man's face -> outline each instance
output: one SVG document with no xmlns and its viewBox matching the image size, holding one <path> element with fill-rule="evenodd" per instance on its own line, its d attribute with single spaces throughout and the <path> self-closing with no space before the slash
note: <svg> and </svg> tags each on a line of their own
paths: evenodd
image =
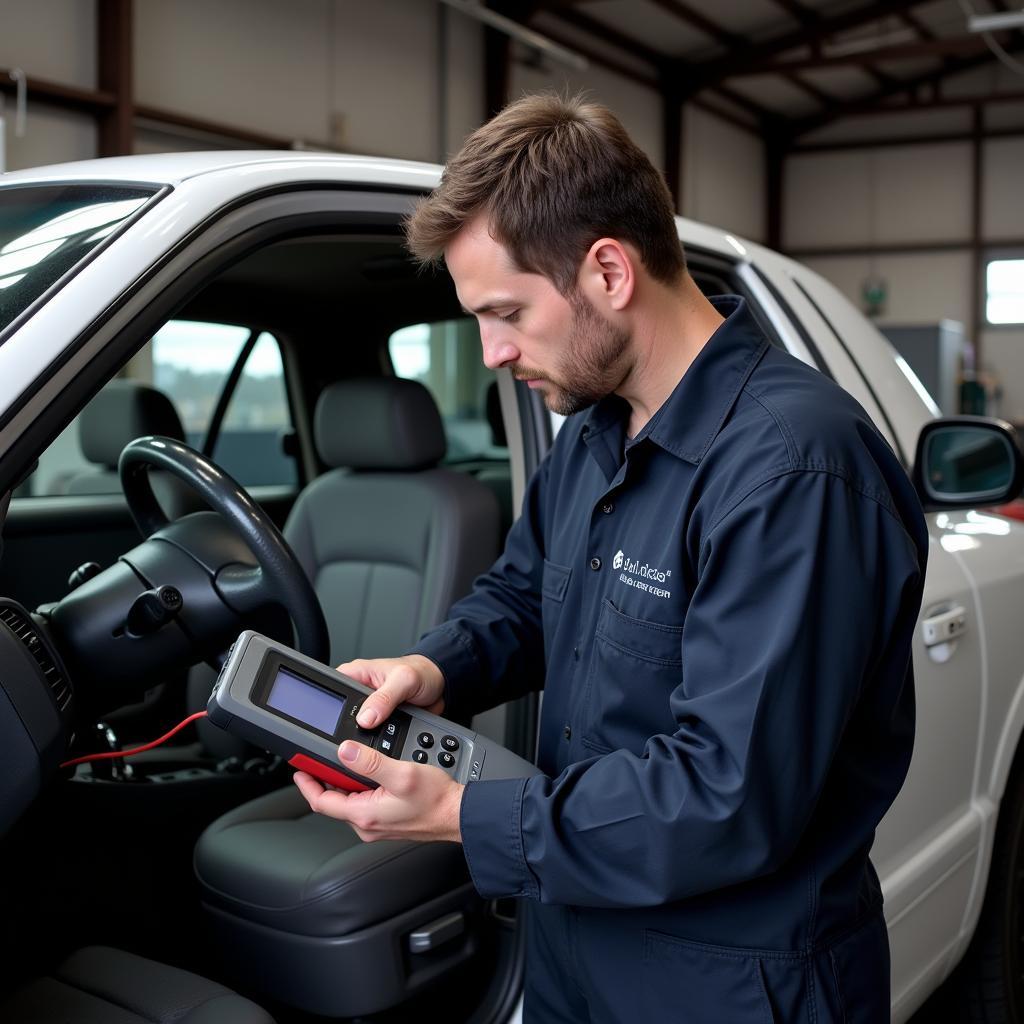
<svg viewBox="0 0 1024 1024">
<path fill-rule="evenodd" d="M 567 299 L 545 276 L 516 269 L 504 246 L 490 236 L 484 218 L 477 218 L 465 226 L 447 247 L 444 257 L 464 310 L 478 316 L 485 364 L 492 369 L 507 367 L 516 378 L 541 391 L 548 408 L 564 416 L 579 412 L 614 391 L 622 383 L 632 366 L 629 335 L 602 316 L 578 289 Z"/>
</svg>

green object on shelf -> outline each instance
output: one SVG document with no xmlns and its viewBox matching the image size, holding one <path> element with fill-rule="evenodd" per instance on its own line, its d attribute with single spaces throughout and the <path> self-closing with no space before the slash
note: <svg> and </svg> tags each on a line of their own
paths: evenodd
<svg viewBox="0 0 1024 1024">
<path fill-rule="evenodd" d="M 975 380 L 966 379 L 961 382 L 960 389 L 960 410 L 963 415 L 987 415 L 987 394 L 982 384 Z"/>
</svg>

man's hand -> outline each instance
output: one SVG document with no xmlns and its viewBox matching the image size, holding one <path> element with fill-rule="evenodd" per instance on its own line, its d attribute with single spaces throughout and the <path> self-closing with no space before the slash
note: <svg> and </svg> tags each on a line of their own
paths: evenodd
<svg viewBox="0 0 1024 1024">
<path fill-rule="evenodd" d="M 438 767 L 394 760 L 362 744 L 347 740 L 338 749 L 345 768 L 379 784 L 379 789 L 349 793 L 328 789 L 307 773 L 299 771 L 293 776 L 295 783 L 313 811 L 348 822 L 364 842 L 386 839 L 433 840 L 461 841 L 459 818 L 463 787 Z"/>
<path fill-rule="evenodd" d="M 444 678 L 438 666 L 422 655 L 409 655 L 401 658 L 357 659 L 337 666 L 337 670 L 376 690 L 364 701 L 357 718 L 357 724 L 363 728 L 370 729 L 385 721 L 401 703 L 407 702 L 423 708 L 434 714 L 441 714 L 444 707 Z"/>
</svg>

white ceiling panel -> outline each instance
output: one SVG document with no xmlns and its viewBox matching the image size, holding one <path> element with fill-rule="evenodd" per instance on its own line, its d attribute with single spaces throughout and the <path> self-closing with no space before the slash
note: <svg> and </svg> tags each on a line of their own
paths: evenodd
<svg viewBox="0 0 1024 1024">
<path fill-rule="evenodd" d="M 840 65 L 833 68 L 813 69 L 800 72 L 801 77 L 831 94 L 844 99 L 859 98 L 868 95 L 878 88 L 877 81 L 862 69 L 853 65 Z"/>
<path fill-rule="evenodd" d="M 653 78 L 655 73 L 651 64 L 643 58 L 635 57 L 628 51 L 604 42 L 588 32 L 576 28 L 548 13 L 542 13 L 530 21 L 530 27 L 541 34 L 554 33 L 559 41 L 571 48 L 576 41 L 587 50 L 606 55 L 609 59 L 634 71 L 638 74 Z"/>
<path fill-rule="evenodd" d="M 642 42 L 647 46 L 671 56 L 679 56 L 696 49 L 706 49 L 715 42 L 712 38 L 647 0 L 600 0 L 580 6 L 580 10 L 591 17 L 602 22 L 624 34 Z"/>
<path fill-rule="evenodd" d="M 822 110 L 821 105 L 806 92 L 783 77 L 774 75 L 744 77 L 728 84 L 731 89 L 773 111 L 795 117 L 801 117 Z"/>
<path fill-rule="evenodd" d="M 899 79 L 910 80 L 939 71 L 942 67 L 941 59 L 929 58 L 896 61 L 890 62 L 878 62 L 877 66 L 882 72 Z"/>
<path fill-rule="evenodd" d="M 767 0 L 715 0 L 714 4 L 698 4 L 689 0 L 692 6 L 714 22 L 729 31 L 753 39 L 758 39 L 768 35 L 775 35 L 800 27 L 778 4 Z"/>
<path fill-rule="evenodd" d="M 918 138 L 938 134 L 970 130 L 970 111 L 949 108 L 895 114 L 869 115 L 845 117 L 800 138 L 800 144 L 866 140 Z"/>
<path fill-rule="evenodd" d="M 756 117 L 748 109 L 733 102 L 720 93 L 706 91 L 700 94 L 701 100 L 711 107 L 735 117 L 752 127 L 757 127 Z"/>
<path fill-rule="evenodd" d="M 915 6 L 912 10 L 913 17 L 940 36 L 959 35 L 964 33 L 967 19 L 959 4 L 954 0 L 936 0 L 936 2 Z M 970 0 L 971 6 L 980 13 L 990 13 L 994 8 L 985 0 Z"/>
</svg>

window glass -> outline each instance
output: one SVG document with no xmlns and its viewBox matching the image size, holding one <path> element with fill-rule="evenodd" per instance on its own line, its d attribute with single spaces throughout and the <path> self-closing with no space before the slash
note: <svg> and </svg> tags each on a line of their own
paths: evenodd
<svg viewBox="0 0 1024 1024">
<path fill-rule="evenodd" d="M 194 447 L 202 447 L 213 412 L 226 380 L 251 332 L 249 328 L 235 325 L 173 320 L 165 324 L 154 336 L 151 343 L 152 385 L 167 395 L 175 406 L 182 420 L 187 443 Z"/>
<path fill-rule="evenodd" d="M 990 324 L 1015 324 L 1024 323 L 1024 259 L 1011 259 L 1009 260 L 993 260 L 988 263 L 986 277 L 986 318 Z"/>
<path fill-rule="evenodd" d="M 46 185 L 0 188 L 0 332 L 49 287 L 99 245 L 103 239 L 134 217 L 155 192 L 155 188 L 96 185 Z"/>
<path fill-rule="evenodd" d="M 263 332 L 258 338 L 246 361 L 243 371 L 229 402 L 213 453 L 213 461 L 246 486 L 275 484 L 294 485 L 299 481 L 295 459 L 284 452 L 283 438 L 293 429 L 279 344 L 273 335 Z"/>
<path fill-rule="evenodd" d="M 389 351 L 396 375 L 419 381 L 430 390 L 441 412 L 448 440 L 447 462 L 493 459 L 507 460 L 508 454 L 496 399 L 497 377 L 482 361 L 479 331 L 475 318 L 460 318 L 440 322 L 409 325 L 393 333 L 389 340 Z"/>
<path fill-rule="evenodd" d="M 166 323 L 124 369 L 122 377 L 159 390 L 170 400 L 181 422 L 186 443 L 200 451 L 204 446 L 215 410 L 232 370 L 253 332 L 246 326 L 176 320 Z M 250 352 L 226 410 L 212 458 L 243 485 L 295 485 L 298 475 L 294 458 L 283 453 L 283 436 L 292 429 L 279 342 L 271 333 L 262 332 Z M 116 471 L 116 450 L 132 439 L 132 424 L 111 425 L 105 448 L 108 461 L 101 463 L 88 459 L 79 416 L 42 454 L 37 470 L 18 490 L 17 497 L 77 494 L 118 494 L 121 488 Z"/>
</svg>

